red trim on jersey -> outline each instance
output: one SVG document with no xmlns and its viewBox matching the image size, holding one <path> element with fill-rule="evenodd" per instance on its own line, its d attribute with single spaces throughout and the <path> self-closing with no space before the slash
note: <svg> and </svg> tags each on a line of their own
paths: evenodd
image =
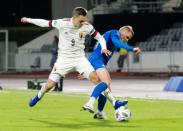
<svg viewBox="0 0 183 131">
<path fill-rule="evenodd" d="M 91 36 L 94 38 L 98 33 L 96 30 Z"/>
<path fill-rule="evenodd" d="M 52 20 L 49 20 L 49 24 L 48 22 L 50 28 L 51 26 L 52 28 Z"/>
</svg>

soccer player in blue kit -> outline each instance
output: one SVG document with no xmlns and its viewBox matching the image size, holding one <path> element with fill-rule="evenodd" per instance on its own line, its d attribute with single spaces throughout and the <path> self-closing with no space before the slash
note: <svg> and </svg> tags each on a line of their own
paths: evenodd
<svg viewBox="0 0 183 131">
<path fill-rule="evenodd" d="M 110 75 L 107 69 L 106 70 L 106 66 L 108 62 L 112 56 L 114 52 L 117 48 L 123 48 L 129 51 L 132 51 L 138 54 L 142 51 L 141 50 L 140 48 L 131 46 L 127 44 L 130 39 L 134 36 L 134 32 L 132 27 L 128 25 L 122 27 L 118 30 L 111 30 L 104 33 L 103 37 L 104 37 L 106 41 L 107 49 L 111 51 L 111 55 L 107 56 L 100 53 L 101 51 L 101 46 L 98 42 L 97 44 L 98 44 L 96 48 L 91 54 L 88 59 L 96 71 L 97 74 L 101 82 L 106 82 L 109 88 L 104 91 L 104 95 L 102 94 L 99 96 L 98 101 L 98 111 L 94 116 L 94 118 L 99 119 L 103 119 L 104 117 L 103 110 L 107 99 L 106 99 L 107 97 L 112 104 L 115 110 L 121 106 L 125 106 L 128 102 L 127 100 L 119 101 L 115 99 L 111 93 L 111 87 L 110 89 L 111 80 Z M 80 77 L 81 80 L 82 78 L 82 76 L 78 76 Z"/>
</svg>

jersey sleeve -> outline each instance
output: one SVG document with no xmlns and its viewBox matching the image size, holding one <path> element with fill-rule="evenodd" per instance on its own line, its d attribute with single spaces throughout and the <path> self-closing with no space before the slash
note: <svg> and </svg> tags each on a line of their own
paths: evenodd
<svg viewBox="0 0 183 131">
<path fill-rule="evenodd" d="M 27 18 L 27 22 L 41 27 L 49 27 L 49 23 L 48 25 L 49 21 L 47 20 L 41 19 L 37 19 Z"/>
<path fill-rule="evenodd" d="M 62 19 L 58 19 L 56 20 L 50 20 L 49 22 L 49 26 L 52 27 L 59 29 L 63 26 L 64 23 Z"/>
<path fill-rule="evenodd" d="M 129 51 L 133 51 L 134 47 L 129 45 L 121 40 L 118 35 L 117 33 L 112 33 L 111 37 L 112 41 L 116 47 L 121 48 L 123 48 Z"/>
</svg>

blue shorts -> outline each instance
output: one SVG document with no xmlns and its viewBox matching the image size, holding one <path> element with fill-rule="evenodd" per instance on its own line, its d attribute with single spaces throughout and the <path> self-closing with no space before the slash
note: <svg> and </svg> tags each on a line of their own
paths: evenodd
<svg viewBox="0 0 183 131">
<path fill-rule="evenodd" d="M 100 68 L 105 68 L 105 65 L 102 59 L 95 57 L 90 56 L 88 59 L 91 64 L 94 68 L 96 70 Z"/>
</svg>

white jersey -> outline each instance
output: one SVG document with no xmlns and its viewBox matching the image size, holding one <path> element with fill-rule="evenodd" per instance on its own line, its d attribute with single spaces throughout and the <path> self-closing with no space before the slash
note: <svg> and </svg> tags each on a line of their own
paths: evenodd
<svg viewBox="0 0 183 131">
<path fill-rule="evenodd" d="M 43 19 L 35 19 L 27 18 L 27 22 L 30 23 L 34 24 L 41 27 L 54 27 L 58 29 L 59 31 L 59 46 L 58 55 L 58 59 L 60 59 L 60 57 L 75 58 L 85 56 L 84 50 L 85 46 L 84 44 L 85 42 L 85 36 L 89 34 L 90 35 L 91 35 L 101 44 L 102 50 L 105 49 L 106 49 L 106 42 L 104 38 L 96 31 L 92 25 L 86 22 L 80 27 L 79 28 L 74 26 L 73 23 L 72 18 L 67 18 L 63 19 L 53 20 L 48 21 Z"/>
<path fill-rule="evenodd" d="M 102 49 L 106 49 L 106 43 L 104 38 L 96 31 L 92 25 L 86 22 L 80 28 L 76 27 L 74 27 L 72 19 L 61 19 L 48 21 L 43 19 L 35 19 L 27 18 L 27 22 L 30 23 L 34 24 L 41 27 L 46 27 L 51 26 L 57 28 L 59 31 L 59 44 L 58 57 L 53 69 L 51 73 L 49 78 L 54 81 L 57 82 L 58 78 L 59 80 L 60 75 L 64 77 L 67 74 L 72 71 L 77 71 L 82 74 L 87 78 L 89 78 L 90 73 L 94 71 L 94 70 L 91 64 L 87 59 L 84 52 L 85 44 L 84 46 L 85 40 L 85 36 L 89 34 L 93 36 L 96 40 L 98 40 L 101 45 Z M 57 74 L 56 76 L 55 78 L 55 74 Z"/>
<path fill-rule="evenodd" d="M 76 58 L 80 57 L 85 56 L 84 50 L 85 46 L 84 44 L 85 42 L 85 37 L 87 34 L 92 35 L 95 31 L 94 27 L 90 24 L 86 22 L 82 27 L 78 28 L 79 27 L 74 27 L 72 20 L 72 18 L 70 19 L 61 19 L 50 21 L 50 25 L 58 29 L 59 31 L 59 43 L 58 58 L 61 57 Z"/>
</svg>

